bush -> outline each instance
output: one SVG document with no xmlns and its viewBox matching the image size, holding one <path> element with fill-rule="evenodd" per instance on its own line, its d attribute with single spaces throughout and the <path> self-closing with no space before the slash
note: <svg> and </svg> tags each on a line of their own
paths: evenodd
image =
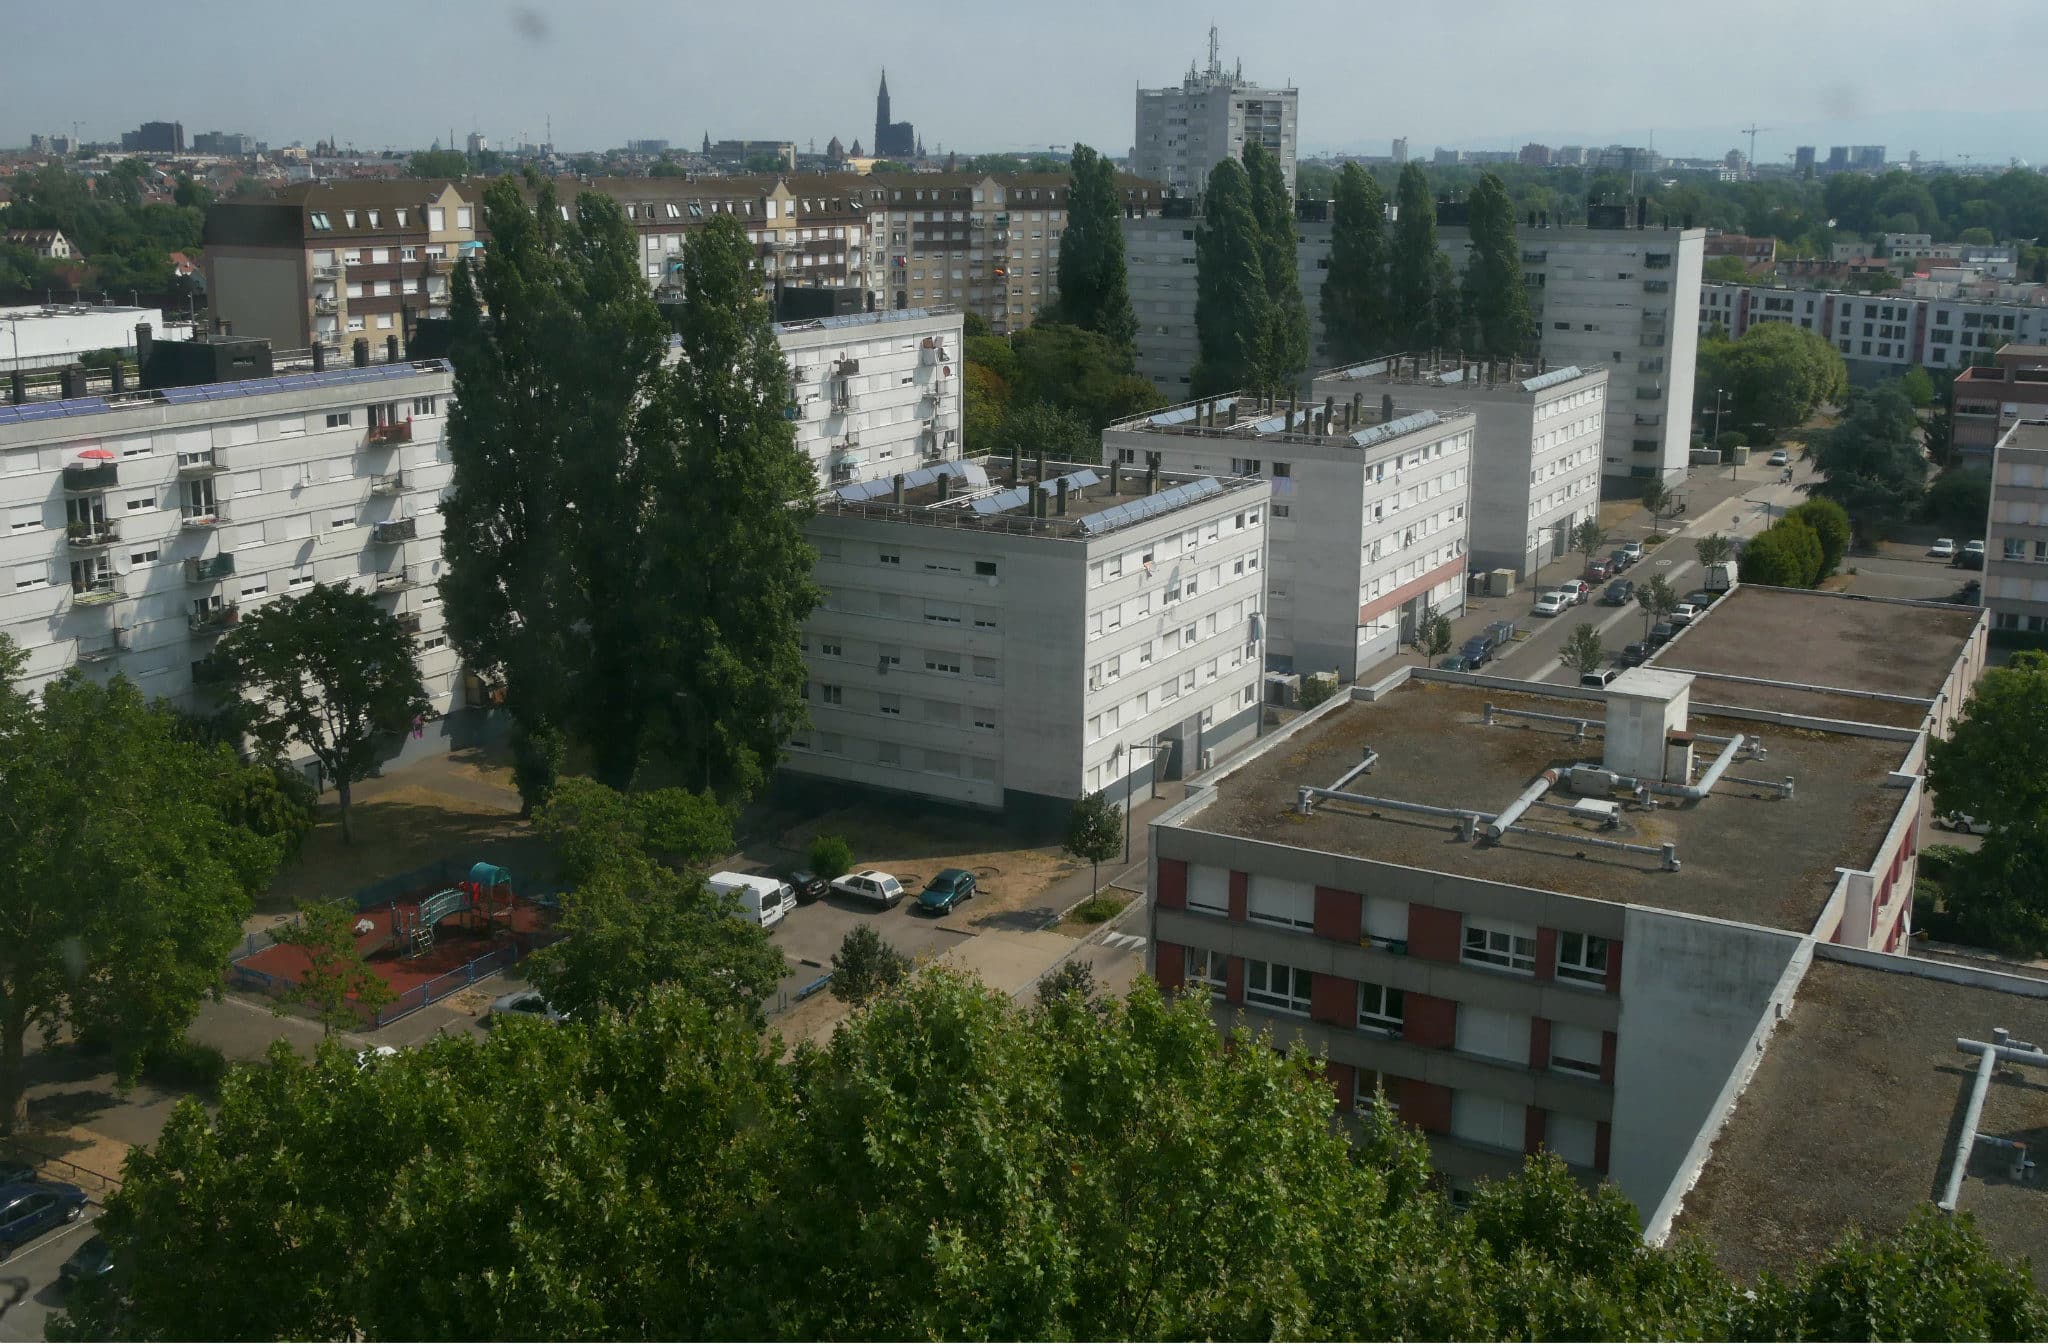
<svg viewBox="0 0 2048 1344">
<path fill-rule="evenodd" d="M 1721 433 L 1714 440 L 1715 447 L 1723 454 L 1724 458 L 1729 457 L 1735 447 L 1747 446 L 1748 438 L 1741 430 L 1729 430 Z"/>
<path fill-rule="evenodd" d="M 176 1040 L 154 1047 L 145 1055 L 141 1071 L 144 1079 L 158 1086 L 174 1090 L 211 1091 L 218 1087 L 227 1070 L 227 1062 L 221 1050 L 182 1036 Z"/>
<path fill-rule="evenodd" d="M 1074 995 L 1084 1002 L 1093 1002 L 1097 988 L 1092 969 L 1092 960 L 1069 960 L 1061 965 L 1058 970 L 1042 978 L 1038 984 L 1036 996 L 1039 1006 L 1048 1008 Z"/>
<path fill-rule="evenodd" d="M 853 852 L 846 840 L 836 835 L 821 834 L 812 841 L 808 853 L 809 868 L 815 873 L 829 881 L 852 871 L 854 864 Z"/>
<path fill-rule="evenodd" d="M 1847 551 L 1851 538 L 1851 525 L 1847 514 L 1841 505 L 1830 499 L 1814 498 L 1788 511 L 1786 519 L 1801 522 L 1814 532 L 1821 547 L 1821 563 L 1816 579 L 1825 578 L 1835 573 Z"/>
<path fill-rule="evenodd" d="M 1070 913 L 1072 919 L 1080 923 L 1097 924 L 1107 921 L 1122 911 L 1126 904 L 1126 898 L 1120 895 L 1100 893 L 1078 904 Z"/>
<path fill-rule="evenodd" d="M 856 926 L 845 935 L 838 952 L 833 955 L 831 987 L 834 996 L 851 1005 L 858 1006 L 907 978 L 913 967 L 912 961 L 880 936 L 872 925 L 864 923 Z"/>
</svg>

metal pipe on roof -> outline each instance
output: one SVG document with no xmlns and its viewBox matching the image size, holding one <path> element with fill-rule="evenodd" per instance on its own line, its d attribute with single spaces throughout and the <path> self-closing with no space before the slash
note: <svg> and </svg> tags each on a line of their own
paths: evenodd
<svg viewBox="0 0 2048 1344">
<path fill-rule="evenodd" d="M 1332 790 L 1342 790 L 1355 778 L 1369 770 L 1379 760 L 1379 754 L 1369 747 L 1364 749 L 1361 762 L 1347 770 L 1329 786 Z"/>
<path fill-rule="evenodd" d="M 906 487 L 905 474 L 898 473 L 893 476 L 892 502 L 898 505 L 905 504 Z"/>
<path fill-rule="evenodd" d="M 1461 823 L 1461 828 L 1490 821 L 1492 815 L 1471 809 L 1450 808 L 1308 786 L 1299 786 L 1298 809 L 1304 815 L 1311 814 L 1316 800 L 1339 801 L 1361 806 L 1409 812 L 1455 820 Z"/>
<path fill-rule="evenodd" d="M 1067 513 L 1069 483 L 1067 477 L 1063 476 L 1056 481 L 1056 514 L 1063 518 Z"/>
<path fill-rule="evenodd" d="M 1042 444 L 1036 452 L 1035 480 L 1042 481 L 1047 477 L 1047 459 L 1046 450 Z"/>
<path fill-rule="evenodd" d="M 1576 738 L 1586 738 L 1591 718 L 1582 716 L 1578 717 L 1517 709 L 1490 703 L 1485 704 L 1482 719 L 1483 726 L 1492 726 L 1494 716 L 1503 715 L 1535 720 L 1571 724 L 1577 729 Z"/>
<path fill-rule="evenodd" d="M 1950 1170 L 1942 1198 L 1937 1203 L 1937 1207 L 1949 1214 L 1955 1213 L 1969 1158 L 1974 1146 L 1988 1088 L 2003 1049 L 2010 1037 L 2005 1028 L 1995 1028 L 1991 1044 L 1959 1038 L 1956 1046 L 1962 1053 L 1979 1053 L 1979 1064 L 1975 1074 L 1962 1125 L 1952 1157 Z"/>
<path fill-rule="evenodd" d="M 1651 791 L 1696 800 L 1705 799 L 1741 749 L 1745 739 L 1738 733 L 1725 746 L 1697 783 L 1692 785 L 1678 785 L 1667 783 L 1654 783 L 1647 785 Z"/>
<path fill-rule="evenodd" d="M 1788 799 L 1795 796 L 1795 782 L 1793 777 L 1785 777 L 1780 781 L 1768 781 L 1729 775 L 1724 777 L 1727 782 L 1761 788 L 1777 790 L 1781 797 Z"/>
<path fill-rule="evenodd" d="M 1565 843 L 1620 851 L 1659 858 L 1666 871 L 1679 872 L 1680 866 L 1675 844 L 1667 842 L 1656 847 L 1600 839 L 1575 833 L 1568 834 L 1519 825 L 1509 828 L 1499 827 L 1497 823 L 1488 829 L 1495 839 L 1501 838 L 1499 833 L 1511 829 L 1513 833 L 1554 840 Z"/>
<path fill-rule="evenodd" d="M 1487 828 L 1490 837 L 1498 840 L 1538 801 L 1558 782 L 1559 771 L 1553 768 L 1540 773 L 1511 804 L 1499 814 Z"/>
</svg>

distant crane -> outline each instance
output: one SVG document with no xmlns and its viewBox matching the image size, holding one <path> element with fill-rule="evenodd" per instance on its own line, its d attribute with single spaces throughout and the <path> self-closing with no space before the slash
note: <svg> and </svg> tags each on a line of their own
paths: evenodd
<svg viewBox="0 0 2048 1344">
<path fill-rule="evenodd" d="M 1751 174 L 1753 176 L 1756 162 L 1756 138 L 1759 133 L 1778 129 L 1771 127 L 1760 127 L 1753 122 L 1746 128 L 1739 128 L 1739 133 L 1748 134 L 1750 141 L 1750 150 L 1748 159 Z"/>
</svg>

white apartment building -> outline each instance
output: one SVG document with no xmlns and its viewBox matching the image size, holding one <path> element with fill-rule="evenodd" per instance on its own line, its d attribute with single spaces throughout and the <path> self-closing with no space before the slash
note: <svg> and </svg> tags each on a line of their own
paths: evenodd
<svg viewBox="0 0 2048 1344">
<path fill-rule="evenodd" d="M 1443 411 L 1469 407 L 1478 421 L 1471 468 L 1469 542 L 1471 570 L 1507 568 L 1526 579 L 1541 565 L 1569 553 L 1573 529 L 1598 515 L 1609 378 L 1606 368 L 1481 365 L 1434 361 L 1423 355 L 1398 355 L 1314 376 L 1314 398 L 1326 407 L 1353 406 L 1392 397 L 1405 407 Z"/>
<path fill-rule="evenodd" d="M 1192 62 L 1179 87 L 1137 90 L 1132 173 L 1162 183 L 1184 195 L 1200 194 L 1210 171 L 1221 160 L 1240 157 L 1247 140 L 1260 140 L 1278 158 L 1289 192 L 1294 190 L 1297 163 L 1298 89 L 1262 87 L 1245 82 L 1240 66 L 1224 70 L 1212 27 L 1207 68 L 1198 72 Z"/>
<path fill-rule="evenodd" d="M 1982 600 L 1992 614 L 1993 629 L 2048 634 L 2048 420 L 2019 420 L 1998 440 L 1993 458 L 1991 502 L 1985 534 L 1986 560 Z"/>
<path fill-rule="evenodd" d="M 1385 408 L 1376 397 L 1370 406 L 1288 408 L 1242 394 L 1189 404 L 1109 426 L 1103 433 L 1104 459 L 1230 478 L 1265 476 L 1272 486 L 1271 572 L 1267 580 L 1268 662 L 1275 671 L 1334 671 L 1344 683 L 1396 652 L 1400 642 L 1414 637 L 1423 612 L 1461 615 L 1464 605 L 1475 420 L 1462 409 Z"/>
<path fill-rule="evenodd" d="M 959 456 L 962 408 L 960 366 L 963 320 L 958 310 L 913 308 L 775 324 L 776 335 L 790 366 L 793 400 L 789 409 L 800 447 L 813 463 L 821 487 L 879 479 Z"/>
<path fill-rule="evenodd" d="M 453 371 L 442 359 L 0 406 L 0 499 L 7 525 L 0 537 L 0 627 L 29 655 L 24 684 L 33 691 L 75 665 L 125 674 L 148 695 L 193 705 L 194 671 L 217 637 L 251 607 L 328 582 L 375 593 L 420 637 L 422 677 L 437 711 L 455 704 L 458 660 L 445 635 L 436 583 L 441 571 L 439 506 L 453 473 L 442 439 Z"/>
<path fill-rule="evenodd" d="M 2048 343 L 2048 303 L 1963 297 L 1922 297 L 1896 290 L 1865 294 L 1761 285 L 1717 283 L 1702 285 L 1696 325 L 1701 335 L 1718 325 L 1732 338 L 1738 338 L 1759 323 L 1779 321 L 1823 334 L 1841 352 L 1854 379 L 1869 381 L 1899 375 L 1915 364 L 1931 369 L 1962 369 L 2006 344 L 2035 345 Z M 2048 289 L 2030 287 L 2035 300 L 2048 296 Z"/>
<path fill-rule="evenodd" d="M 1608 415 L 1601 459 L 1602 478 L 1682 480 L 1687 467 L 1698 331 L 1686 318 L 1699 307 L 1705 230 L 1622 226 L 1618 207 L 1596 227 L 1543 227 L 1521 231 L 1522 268 L 1539 328 L 1541 358 L 1549 366 L 1603 367 L 1630 380 L 1622 386 L 1627 406 Z M 1138 323 L 1136 369 L 1170 398 L 1187 396 L 1196 352 L 1196 232 L 1200 218 L 1192 214 L 1127 216 L 1123 223 L 1133 307 Z M 1328 267 L 1330 224 L 1325 202 L 1297 204 L 1298 269 L 1311 324 L 1311 357 L 1327 357 L 1320 315 L 1322 282 Z M 1439 242 L 1460 269 L 1469 255 L 1469 232 L 1462 224 L 1440 223 Z"/>
<path fill-rule="evenodd" d="M 1061 815 L 1076 796 L 1101 788 L 1119 799 L 1153 780 L 1191 774 L 1255 738 L 1259 719 L 1270 486 L 1254 476 L 1223 478 L 981 458 L 947 463 L 824 493 L 809 531 L 826 600 L 805 625 L 811 725 L 790 741 L 786 770 L 977 807 Z"/>
</svg>

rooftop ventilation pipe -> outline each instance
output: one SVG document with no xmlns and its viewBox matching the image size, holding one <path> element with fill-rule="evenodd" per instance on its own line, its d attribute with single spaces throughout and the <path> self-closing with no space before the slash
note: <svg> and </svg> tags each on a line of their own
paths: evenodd
<svg viewBox="0 0 2048 1344">
<path fill-rule="evenodd" d="M 1390 392 L 1382 394 L 1381 405 L 1381 424 L 1390 423 L 1394 417 L 1394 399 Z"/>
<path fill-rule="evenodd" d="M 321 372 L 325 370 L 326 364 L 326 348 L 316 341 L 311 350 L 312 365 L 315 372 Z"/>
<path fill-rule="evenodd" d="M 939 476 L 937 480 L 937 500 L 942 503 L 950 498 L 953 477 L 948 473 Z"/>
<path fill-rule="evenodd" d="M 10 401 L 16 405 L 24 404 L 27 400 L 26 379 L 23 371 L 18 369 L 11 372 L 10 377 Z"/>
<path fill-rule="evenodd" d="M 386 337 L 386 357 L 387 363 L 395 363 L 399 361 L 399 342 L 396 334 Z"/>
<path fill-rule="evenodd" d="M 368 367 L 370 360 L 370 346 L 367 338 L 359 337 L 353 343 L 353 360 L 355 367 L 362 368 Z"/>
<path fill-rule="evenodd" d="M 1287 406 L 1287 432 L 1293 432 L 1297 425 L 1297 397 L 1294 388 L 1290 386 L 1288 393 Z"/>
<path fill-rule="evenodd" d="M 898 473 L 892 477 L 892 502 L 897 505 L 905 504 L 906 488 L 906 483 L 904 474 Z"/>
<path fill-rule="evenodd" d="M 125 361 L 117 357 L 111 366 L 111 390 L 115 393 L 125 392 L 127 381 Z"/>
<path fill-rule="evenodd" d="M 1120 463 L 1113 461 L 1108 466 L 1107 484 L 1109 496 L 1113 498 L 1120 494 L 1120 478 L 1121 468 Z"/>
<path fill-rule="evenodd" d="M 1323 423 L 1326 428 L 1334 422 L 1336 417 L 1335 398 L 1331 395 L 1326 395 L 1323 406 L 1322 415 Z"/>
<path fill-rule="evenodd" d="M 1056 512 L 1058 516 L 1063 517 L 1067 516 L 1069 483 L 1066 477 L 1062 476 L 1056 483 Z"/>
<path fill-rule="evenodd" d="M 2029 1043 L 2011 1040 L 2007 1029 L 1995 1028 L 1989 1043 L 1958 1037 L 1955 1046 L 1961 1053 L 1978 1053 L 1979 1059 L 1962 1126 L 1952 1158 L 1943 1196 L 1936 1206 L 1950 1215 L 1955 1212 L 1970 1156 L 1980 1137 L 1978 1129 L 1990 1081 L 1999 1061 L 2048 1068 L 2048 1055 Z M 2023 1148 L 2019 1164 L 2022 1174 L 2027 1166 Z M 1994 1141 L 2003 1147 L 2007 1141 Z"/>
<path fill-rule="evenodd" d="M 1557 783 L 1560 772 L 1554 768 L 1542 773 L 1526 787 L 1522 794 L 1496 817 L 1486 828 L 1489 837 L 1498 840 L 1537 802 Z"/>
<path fill-rule="evenodd" d="M 1010 456 L 1010 473 L 1009 484 L 1014 486 L 1020 482 L 1021 476 L 1021 444 L 1013 440 Z"/>
<path fill-rule="evenodd" d="M 86 379 L 84 367 L 80 365 L 67 365 L 60 372 L 60 385 L 63 398 L 67 400 L 86 396 Z"/>
<path fill-rule="evenodd" d="M 1346 428 L 1350 428 L 1361 421 L 1363 413 L 1363 392 L 1356 392 L 1352 394 Z"/>
<path fill-rule="evenodd" d="M 1331 790 L 1342 790 L 1358 776 L 1369 771 L 1379 758 L 1379 753 L 1368 747 L 1363 749 L 1361 762 L 1348 770 L 1329 786 Z"/>
<path fill-rule="evenodd" d="M 1648 786 L 1652 791 L 1685 798 L 1697 801 L 1706 798 L 1742 748 L 1745 739 L 1740 733 L 1731 738 L 1713 762 L 1701 776 L 1697 784 L 1687 786 L 1667 783 L 1653 783 Z"/>
<path fill-rule="evenodd" d="M 138 365 L 146 368 L 154 343 L 152 324 L 147 322 L 137 323 L 135 330 L 135 343 Z"/>
<path fill-rule="evenodd" d="M 1482 717 L 1482 726 L 1492 726 L 1495 716 L 1506 716 L 1533 720 L 1571 724 L 1575 729 L 1574 740 L 1583 740 L 1588 735 L 1591 718 L 1524 710 L 1489 703 L 1484 706 Z"/>
<path fill-rule="evenodd" d="M 1045 448 L 1041 445 L 1036 454 L 1035 461 L 1035 473 L 1034 480 L 1042 482 L 1047 477 L 1047 460 Z"/>
<path fill-rule="evenodd" d="M 1158 490 L 1160 479 L 1160 468 L 1155 458 L 1148 467 L 1146 479 L 1145 494 L 1149 496 L 1156 494 Z"/>
<path fill-rule="evenodd" d="M 1311 814 L 1317 801 L 1339 801 L 1365 807 L 1408 812 L 1457 821 L 1460 838 L 1469 838 L 1475 826 L 1490 821 L 1490 815 L 1476 810 L 1444 807 L 1307 786 L 1298 786 L 1298 811 L 1305 816 Z"/>
</svg>

